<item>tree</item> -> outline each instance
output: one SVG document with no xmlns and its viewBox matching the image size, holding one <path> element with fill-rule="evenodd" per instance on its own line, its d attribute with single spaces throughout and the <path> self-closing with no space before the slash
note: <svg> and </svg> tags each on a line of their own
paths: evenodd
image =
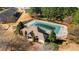
<svg viewBox="0 0 79 59">
<path fill-rule="evenodd" d="M 21 21 L 17 26 L 15 32 L 16 34 L 20 34 L 20 30 L 25 27 L 24 26 L 24 25 Z"/>
<path fill-rule="evenodd" d="M 58 20 L 58 19 L 62 20 L 66 17 L 64 16 L 72 16 L 76 11 L 77 10 L 79 9 L 76 7 L 32 7 L 32 9 L 31 7 L 29 11 L 32 13 L 34 13 L 34 12 L 38 14 L 39 13 L 43 15 L 43 17 L 47 18 L 51 20 L 52 18 Z"/>
<path fill-rule="evenodd" d="M 42 11 L 41 13 L 41 8 L 39 7 L 31 7 L 31 8 L 27 10 L 30 14 L 36 13 L 39 14 L 40 13 L 41 15 Z"/>
<path fill-rule="evenodd" d="M 79 22 L 79 9 L 78 9 L 73 16 L 73 22 L 74 24 L 78 24 Z"/>
<path fill-rule="evenodd" d="M 56 39 L 56 35 L 53 29 L 51 33 L 48 38 L 48 39 L 50 42 L 54 42 Z"/>
</svg>

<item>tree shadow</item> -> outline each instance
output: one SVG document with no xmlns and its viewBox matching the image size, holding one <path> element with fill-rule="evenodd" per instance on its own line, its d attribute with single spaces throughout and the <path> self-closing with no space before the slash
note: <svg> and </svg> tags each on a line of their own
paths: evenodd
<svg viewBox="0 0 79 59">
<path fill-rule="evenodd" d="M 64 42 L 65 42 L 65 40 L 61 40 L 57 39 L 53 42 L 60 45 Z"/>
<path fill-rule="evenodd" d="M 60 45 L 64 42 L 66 41 L 64 40 L 57 39 L 51 43 L 55 43 Z M 46 38 L 45 42 L 49 43 L 51 42 L 47 39 Z"/>
</svg>

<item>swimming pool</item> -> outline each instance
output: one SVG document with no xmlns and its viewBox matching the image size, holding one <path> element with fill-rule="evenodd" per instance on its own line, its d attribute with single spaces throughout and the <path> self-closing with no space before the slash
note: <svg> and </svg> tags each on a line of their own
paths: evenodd
<svg viewBox="0 0 79 59">
<path fill-rule="evenodd" d="M 54 30 L 54 31 L 56 34 L 57 38 L 62 37 L 62 36 L 65 37 L 66 39 L 68 32 L 67 31 L 67 27 L 63 25 L 55 23 L 49 22 L 38 20 L 33 20 L 29 22 L 24 25 L 27 25 L 27 27 L 31 26 L 35 26 L 39 27 L 47 33 L 48 33 L 53 30 Z M 64 35 L 65 35 L 66 36 L 64 36 Z"/>
</svg>

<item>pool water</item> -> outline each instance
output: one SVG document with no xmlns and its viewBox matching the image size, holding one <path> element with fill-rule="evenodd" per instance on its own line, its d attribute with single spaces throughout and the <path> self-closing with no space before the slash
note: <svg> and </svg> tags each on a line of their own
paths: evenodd
<svg viewBox="0 0 79 59">
<path fill-rule="evenodd" d="M 36 22 L 31 25 L 36 26 L 37 26 L 41 28 L 42 29 L 43 29 L 48 32 L 52 30 L 54 30 L 56 34 L 57 33 L 58 33 L 60 29 L 60 26 L 55 25 L 51 24 L 53 25 L 43 23 L 41 22 Z"/>
<path fill-rule="evenodd" d="M 57 35 L 58 33 L 60 29 L 60 28 L 59 24 L 57 24 L 49 22 L 41 21 L 39 20 L 37 21 L 38 20 L 30 22 L 29 26 L 30 25 L 31 26 L 35 26 L 39 27 L 45 31 L 47 33 L 53 30 L 54 30 L 54 31 Z"/>
</svg>

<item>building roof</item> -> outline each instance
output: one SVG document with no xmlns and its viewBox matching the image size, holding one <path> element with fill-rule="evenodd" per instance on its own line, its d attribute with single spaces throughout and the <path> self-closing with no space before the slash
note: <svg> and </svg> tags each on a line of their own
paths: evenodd
<svg viewBox="0 0 79 59">
<path fill-rule="evenodd" d="M 16 17 L 13 15 L 17 12 L 17 8 L 12 8 L 14 7 L 10 8 L 12 7 L 5 9 L 4 10 L 0 12 L 0 22 L 12 22 L 16 21 L 17 17 Z"/>
</svg>

